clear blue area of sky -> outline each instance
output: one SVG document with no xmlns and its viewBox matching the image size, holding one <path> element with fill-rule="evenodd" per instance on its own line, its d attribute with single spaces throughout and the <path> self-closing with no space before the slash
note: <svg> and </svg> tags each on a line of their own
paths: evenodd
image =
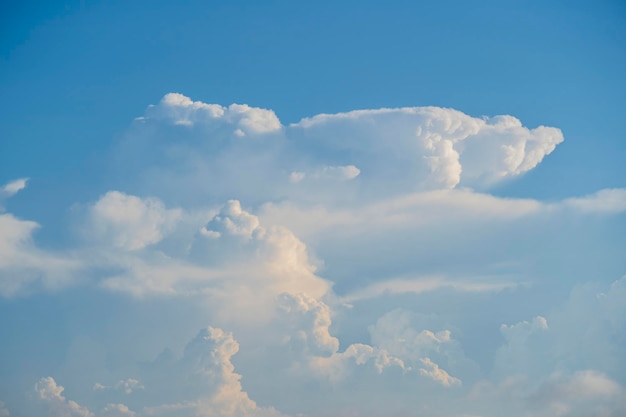
<svg viewBox="0 0 626 417">
<path fill-rule="evenodd" d="M 593 192 L 601 188 L 626 186 L 624 115 L 626 108 L 626 1 L 528 1 L 524 0 L 448 1 L 158 1 L 65 1 L 2 2 L 0 17 L 0 182 L 30 176 L 29 193 L 20 193 L 11 204 L 36 217 L 34 202 L 46 201 L 51 209 L 65 210 L 70 202 L 96 198 L 103 190 L 98 187 L 101 155 L 147 105 L 158 101 L 166 92 L 180 92 L 197 100 L 222 104 L 244 103 L 273 109 L 285 124 L 318 113 L 368 108 L 431 105 L 455 108 L 474 116 L 512 114 L 530 128 L 542 124 L 561 128 L 567 140 L 533 172 L 497 191 L 505 195 L 557 198 Z"/>
</svg>

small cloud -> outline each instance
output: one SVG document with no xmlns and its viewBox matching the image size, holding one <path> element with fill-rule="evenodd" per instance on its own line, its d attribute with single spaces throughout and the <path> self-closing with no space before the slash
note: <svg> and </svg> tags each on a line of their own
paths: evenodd
<svg viewBox="0 0 626 417">
<path fill-rule="evenodd" d="M 15 194 L 26 187 L 29 178 L 21 178 L 10 182 L 6 184 L 0 189 L 0 193 L 1 193 L 7 196 L 11 196 Z"/>
<path fill-rule="evenodd" d="M 21 178 L 10 182 L 1 187 L 0 188 L 0 212 L 4 211 L 3 202 L 7 199 L 11 197 L 26 187 L 27 183 L 29 179 L 27 178 Z"/>
<path fill-rule="evenodd" d="M 620 188 L 614 189 L 603 189 L 593 194 L 577 198 L 572 198 L 564 200 L 562 204 L 566 207 L 570 207 L 586 213 L 620 213 L 626 211 L 626 189 Z"/>
<path fill-rule="evenodd" d="M 418 294 L 435 291 L 441 289 L 451 289 L 455 291 L 476 293 L 485 292 L 497 292 L 507 288 L 514 288 L 517 284 L 509 282 L 498 282 L 494 283 L 484 282 L 476 282 L 452 281 L 437 277 L 423 277 L 425 278 L 407 279 L 392 279 L 378 282 L 357 290 L 345 296 L 342 300 L 346 303 L 351 303 L 376 298 L 387 295 Z"/>
<path fill-rule="evenodd" d="M 461 385 L 461 380 L 448 374 L 445 370 L 441 369 L 437 364 L 433 362 L 428 358 L 423 358 L 419 361 L 426 367 L 419 369 L 419 373 L 424 376 L 426 376 L 446 387 L 449 387 L 455 385 Z"/>
<path fill-rule="evenodd" d="M 294 171 L 295 172 L 291 172 L 289 176 L 289 179 L 291 183 L 297 183 L 301 181 L 305 178 L 306 174 L 304 172 Z"/>
<path fill-rule="evenodd" d="M 138 379 L 128 378 L 117 382 L 111 386 L 107 386 L 100 383 L 94 384 L 93 390 L 96 391 L 109 391 L 107 390 L 121 391 L 127 394 L 131 394 L 133 391 L 143 389 L 145 388 Z"/>
<path fill-rule="evenodd" d="M 351 180 L 355 178 L 360 174 L 360 170 L 356 166 L 352 165 L 348 165 L 344 166 L 326 166 L 314 173 L 313 177 L 315 178 L 337 180 Z"/>
<path fill-rule="evenodd" d="M 39 395 L 39 400 L 45 404 L 49 411 L 50 415 L 71 417 L 75 416 L 86 417 L 94 417 L 94 414 L 88 409 L 71 400 L 66 399 L 62 394 L 64 390 L 63 386 L 57 384 L 53 377 L 46 377 L 40 379 L 35 386 L 35 392 Z"/>
<path fill-rule="evenodd" d="M 289 181 L 292 183 L 298 183 L 307 178 L 314 180 L 347 181 L 352 180 L 358 176 L 359 176 L 361 171 L 355 165 L 347 165 L 343 166 L 324 166 L 321 168 L 307 172 L 299 171 L 294 171 L 289 174 Z"/>
</svg>

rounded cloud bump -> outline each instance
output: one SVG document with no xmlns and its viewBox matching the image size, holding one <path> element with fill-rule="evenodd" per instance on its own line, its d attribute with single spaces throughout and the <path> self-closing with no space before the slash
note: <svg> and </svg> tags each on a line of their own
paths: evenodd
<svg viewBox="0 0 626 417">
<path fill-rule="evenodd" d="M 182 197 L 193 190 L 199 198 L 224 201 L 234 195 L 241 199 L 260 202 L 288 197 L 295 200 L 331 200 L 338 195 L 359 195 L 370 200 L 414 191 L 466 187 L 485 189 L 503 180 L 520 175 L 532 169 L 564 139 L 560 129 L 541 126 L 530 130 L 513 116 L 475 118 L 453 109 L 434 107 L 387 108 L 318 115 L 284 127 L 272 110 L 237 104 L 225 106 L 194 101 L 181 94 L 169 93 L 156 105 L 151 105 L 137 121 L 118 150 L 118 160 L 138 178 L 141 187 L 155 194 L 165 190 Z"/>
</svg>

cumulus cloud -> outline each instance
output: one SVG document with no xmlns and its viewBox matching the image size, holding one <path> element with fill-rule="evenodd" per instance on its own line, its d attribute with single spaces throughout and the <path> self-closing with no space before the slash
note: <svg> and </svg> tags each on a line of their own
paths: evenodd
<svg viewBox="0 0 626 417">
<path fill-rule="evenodd" d="M 414 324 L 412 315 L 409 311 L 401 309 L 397 309 L 389 312 L 379 318 L 375 324 L 369 327 L 369 331 L 373 344 L 388 351 L 393 354 L 405 359 L 409 359 L 415 361 L 438 352 L 448 344 L 452 343 L 451 331 L 446 329 L 435 332 L 427 329 L 421 329 Z"/>
<path fill-rule="evenodd" d="M 347 113 L 320 115 L 305 119 L 291 126 L 312 143 L 331 151 L 348 150 L 360 157 L 355 163 L 363 170 L 368 169 L 384 177 L 393 172 L 394 167 L 386 165 L 395 163 L 406 169 L 398 170 L 397 174 L 408 175 L 415 185 L 421 183 L 430 187 L 452 188 L 461 182 L 467 185 L 489 184 L 504 178 L 518 175 L 533 168 L 564 139 L 559 129 L 541 127 L 530 130 L 522 126 L 519 120 L 511 116 L 503 116 L 481 119 L 473 118 L 455 110 L 431 107 L 352 111 Z M 370 158 L 375 154 L 382 160 L 374 165 Z"/>
<path fill-rule="evenodd" d="M 577 285 L 571 293 L 568 301 L 553 308 L 549 314 L 510 325 L 503 324 L 500 329 L 505 341 L 496 353 L 490 381 L 478 381 L 471 388 L 468 399 L 474 403 L 473 409 L 487 416 L 498 415 L 506 408 L 511 416 L 567 416 L 574 417 L 591 415 L 606 416 L 620 416 L 626 409 L 624 398 L 624 347 L 611 341 L 624 340 L 624 324 L 625 278 L 616 281 L 605 290 L 594 284 Z"/>
<path fill-rule="evenodd" d="M 279 296 L 278 305 L 282 317 L 288 320 L 288 333 L 287 340 L 294 343 L 301 345 L 303 349 L 310 353 L 317 355 L 325 355 L 337 352 L 339 345 L 339 340 L 330 334 L 331 316 L 331 311 L 328 305 L 305 294 L 290 294 L 284 293 Z"/>
<path fill-rule="evenodd" d="M 387 368 L 396 367 L 404 371 L 409 370 L 402 360 L 389 354 L 385 351 L 366 344 L 358 343 L 349 345 L 343 352 L 336 352 L 327 357 L 317 356 L 310 359 L 311 370 L 332 382 L 338 382 L 350 377 L 361 367 L 367 367 L 375 369 L 376 373 L 380 374 Z"/>
<path fill-rule="evenodd" d="M 289 346 L 290 355 L 284 357 L 296 362 L 284 364 L 293 369 L 305 369 L 305 373 L 312 373 L 323 379 L 334 383 L 346 380 L 361 368 L 367 368 L 375 370 L 375 374 L 381 374 L 386 368 L 395 367 L 405 372 L 410 370 L 400 358 L 390 354 L 386 350 L 362 343 L 350 344 L 341 352 L 339 339 L 332 335 L 331 329 L 332 321 L 332 310 L 325 302 L 303 294 L 291 294 L 283 293 L 278 298 L 278 308 L 277 327 L 281 328 L 280 342 Z"/>
<path fill-rule="evenodd" d="M 109 191 L 89 208 L 89 217 L 86 233 L 93 238 L 110 242 L 112 246 L 128 250 L 137 250 L 160 241 L 166 233 L 172 230 L 181 215 L 181 209 L 166 209 L 160 200 L 153 198 L 142 199 L 136 196 L 126 194 L 116 191 Z"/>
<path fill-rule="evenodd" d="M 424 368 L 419 369 L 420 374 L 428 377 L 446 387 L 449 387 L 455 385 L 460 385 L 461 381 L 457 378 L 450 375 L 442 369 L 435 363 L 430 360 L 430 358 L 421 358 L 420 361 L 423 364 Z"/>
<path fill-rule="evenodd" d="M 40 248 L 33 240 L 39 223 L 0 212 L 0 294 L 7 297 L 38 288 L 56 289 L 73 282 L 87 282 L 89 294 L 104 290 L 136 296 L 125 301 L 145 317 L 150 308 L 158 309 L 168 322 L 130 328 L 119 332 L 121 344 L 143 341 L 143 336 L 177 326 L 193 328 L 190 321 L 209 319 L 215 327 L 205 328 L 183 348 L 184 337 L 171 342 L 177 347 L 153 358 L 159 347 L 108 355 L 92 391 L 77 397 L 88 408 L 66 398 L 62 387 L 52 378 L 41 378 L 35 391 L 50 416 L 281 416 L 280 411 L 337 415 L 348 409 L 359 415 L 497 416 L 592 415 L 619 416 L 624 379 L 624 279 L 607 288 L 577 287 L 564 306 L 545 301 L 529 314 L 517 315 L 511 292 L 524 298 L 554 284 L 542 265 L 561 262 L 552 248 L 577 244 L 559 234 L 583 222 L 590 213 L 601 219 L 626 211 L 624 189 L 601 190 L 595 194 L 548 203 L 529 198 L 503 198 L 486 193 L 490 187 L 530 171 L 564 140 L 559 129 L 548 127 L 525 128 L 514 116 L 475 118 L 451 109 L 428 107 L 368 110 L 319 115 L 285 126 L 271 110 L 244 105 L 207 104 L 178 94 L 169 94 L 138 118 L 115 150 L 110 182 L 116 191 L 105 191 L 96 202 L 77 204 L 82 220 L 71 220 L 81 233 L 60 252 Z M 0 195 L 12 196 L 26 185 L 25 178 L 3 186 Z M 419 409 L 401 408 L 421 394 Z M 506 313 L 506 325 L 493 318 L 494 310 Z M 178 310 L 182 304 L 191 311 L 185 321 Z M 104 324 L 96 323 L 85 332 L 97 333 Z"/>
<path fill-rule="evenodd" d="M 201 330 L 195 338 L 186 345 L 183 358 L 170 365 L 162 362 L 155 362 L 147 374 L 153 377 L 147 390 L 156 390 L 155 404 L 145 404 L 140 410 L 134 411 L 124 404 L 109 403 L 99 412 L 95 413 L 73 401 L 68 399 L 63 395 L 64 387 L 58 385 L 52 377 L 40 378 L 35 387 L 39 399 L 44 405 L 49 415 L 56 417 L 123 417 L 146 416 L 211 417 L 280 417 L 285 415 L 270 407 L 260 407 L 243 391 L 240 380 L 242 376 L 235 372 L 231 359 L 239 350 L 239 345 L 231 334 L 213 326 Z M 132 379 L 117 382 L 112 388 L 97 384 L 94 389 L 121 389 L 128 395 L 130 390 L 139 388 L 139 381 Z M 162 402 L 176 397 L 177 402 L 170 403 Z"/>
<path fill-rule="evenodd" d="M 239 350 L 239 345 L 231 333 L 211 326 L 201 330 L 195 338 L 186 345 L 183 357 L 177 361 L 158 360 L 150 366 L 149 374 L 152 378 L 149 386 L 158 391 L 157 399 L 160 403 L 146 406 L 142 415 L 175 416 L 223 416 L 242 417 L 249 416 L 278 417 L 284 415 L 272 408 L 259 407 L 241 387 L 241 375 L 235 372 L 231 359 Z M 169 399 L 176 401 L 171 403 L 163 403 Z"/>
<path fill-rule="evenodd" d="M 167 390 L 175 389 L 183 400 L 172 404 L 163 404 L 147 407 L 145 411 L 146 415 L 167 416 L 171 415 L 184 416 L 230 416 L 234 417 L 257 416 L 280 416 L 281 414 L 270 408 L 266 409 L 259 407 L 242 389 L 240 380 L 242 376 L 234 372 L 234 366 L 231 361 L 231 357 L 239 351 L 239 345 L 232 335 L 218 328 L 209 327 L 200 331 L 196 337 L 185 346 L 184 355 L 177 364 L 177 374 L 162 375 L 170 380 L 164 385 Z M 174 384 L 183 384 L 182 389 Z"/>
<path fill-rule="evenodd" d="M 533 168 L 563 140 L 562 132 L 552 127 L 525 128 L 515 117 L 474 118 L 455 110 L 435 107 L 419 107 L 365 110 L 334 114 L 321 114 L 284 127 L 272 111 L 245 105 L 224 106 L 199 102 L 179 94 L 168 94 L 156 105 L 150 106 L 133 127 L 117 152 L 119 163 L 115 169 L 130 173 L 131 185 L 157 195 L 166 193 L 180 201 L 200 198 L 214 202 L 233 197 L 252 202 L 274 201 L 286 197 L 296 201 L 322 201 L 349 204 L 348 196 L 358 195 L 361 199 L 370 200 L 421 190 L 450 189 L 458 186 L 487 187 L 502 180 L 520 175 Z"/>
<path fill-rule="evenodd" d="M 50 414 L 56 417 L 71 417 L 75 416 L 84 417 L 92 417 L 95 415 L 86 408 L 81 406 L 74 401 L 66 399 L 62 394 L 65 388 L 57 384 L 53 377 L 46 377 L 40 379 L 35 386 L 35 390 L 38 394 L 38 398 L 45 404 Z"/>
<path fill-rule="evenodd" d="M 191 126 L 198 124 L 204 127 L 220 127 L 233 126 L 232 133 L 238 136 L 243 136 L 248 133 L 261 134 L 275 131 L 281 128 L 280 122 L 273 111 L 239 104 L 233 104 L 227 107 L 215 104 L 208 104 L 198 101 L 194 101 L 184 95 L 176 93 L 169 93 L 164 96 L 158 105 L 148 107 L 145 116 L 138 120 L 143 121 L 154 118 L 168 121 L 176 125 Z"/>
<path fill-rule="evenodd" d="M 524 321 L 511 325 L 502 324 L 500 330 L 507 343 L 497 351 L 495 361 L 497 371 L 504 375 L 513 375 L 519 372 L 526 373 L 531 373 L 537 366 L 533 357 L 535 351 L 534 344 L 542 344 L 541 339 L 534 340 L 541 337 L 543 333 L 547 332 L 549 328 L 547 320 L 541 316 L 537 316 L 530 322 Z"/>
<path fill-rule="evenodd" d="M 208 297 L 223 317 L 239 318 L 246 321 L 267 318 L 273 313 L 275 297 L 282 293 L 305 294 L 318 299 L 330 291 L 330 283 L 316 275 L 316 262 L 309 255 L 306 245 L 286 228 L 277 226 L 264 227 L 258 217 L 243 209 L 239 200 L 230 200 L 207 220 L 190 212 L 168 209 L 158 200 L 154 199 L 148 204 L 134 196 L 117 194 L 114 201 L 132 202 L 132 207 L 139 207 L 144 215 L 147 209 L 158 212 L 152 217 L 143 215 L 129 223 L 109 228 L 107 222 L 99 222 L 100 226 L 89 226 L 107 230 L 108 249 L 104 245 L 91 255 L 100 266 L 113 267 L 114 273 L 105 274 L 100 280 L 100 286 L 109 290 L 125 292 L 141 297 L 152 294 L 175 295 L 203 295 Z M 162 235 L 162 240 L 156 248 L 146 246 L 140 253 L 136 250 L 121 254 L 112 250 L 118 248 L 120 242 L 130 250 L 130 243 L 141 246 Z M 168 233 L 162 232 L 164 221 L 173 210 L 177 223 L 183 225 Z"/>
<path fill-rule="evenodd" d="M 623 358 L 626 350 L 612 342 L 616 340 L 624 340 L 626 336 L 624 325 L 626 293 L 626 278 L 621 278 L 610 285 L 607 290 L 592 284 L 577 285 L 572 291 L 568 301 L 544 317 L 539 315 L 530 321 L 523 321 L 513 325 L 502 325 L 501 330 L 506 342 L 496 353 L 494 373 L 500 376 L 518 374 L 533 376 L 545 374 L 546 368 L 557 362 L 561 367 L 572 371 L 592 369 L 612 375 L 622 375 L 626 367 L 626 362 Z"/>
</svg>

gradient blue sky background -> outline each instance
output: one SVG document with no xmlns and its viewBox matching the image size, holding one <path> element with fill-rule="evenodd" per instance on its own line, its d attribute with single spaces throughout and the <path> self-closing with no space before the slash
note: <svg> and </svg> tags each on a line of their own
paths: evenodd
<svg viewBox="0 0 626 417">
<path fill-rule="evenodd" d="M 284 1 L 155 1 L 59 1 L 3 2 L 0 13 L 0 187 L 22 177 L 29 179 L 25 189 L 0 201 L 0 214 L 39 223 L 42 228 L 13 242 L 4 226 L 5 244 L 0 246 L 0 291 L 24 274 L 24 291 L 0 293 L 0 399 L 11 416 L 68 415 L 130 416 L 131 411 L 105 405 L 127 403 L 137 416 L 151 415 L 147 408 L 163 395 L 148 382 L 157 374 L 180 378 L 178 371 L 164 372 L 155 355 L 170 347 L 181 359 L 175 366 L 186 367 L 182 347 L 209 324 L 233 332 L 242 349 L 232 360 L 243 377 L 240 404 L 254 399 L 259 405 L 241 412 L 270 416 L 269 405 L 289 415 L 387 415 L 382 400 L 398 405 L 392 410 L 403 416 L 493 416 L 510 406 L 521 416 L 576 415 L 600 410 L 615 417 L 626 411 L 626 403 L 618 401 L 626 384 L 624 307 L 626 263 L 626 134 L 626 3 L 622 1 Z M 198 177 L 175 177 L 196 167 L 193 157 L 149 181 L 152 146 L 134 153 L 123 147 L 135 138 L 202 137 L 198 130 L 181 133 L 177 113 L 188 104 L 160 101 L 167 93 L 179 93 L 203 103 L 238 103 L 273 110 L 289 137 L 333 138 L 341 132 L 362 132 L 360 121 L 346 127 L 287 127 L 306 117 L 368 109 L 431 106 L 455 109 L 475 118 L 512 115 L 530 129 L 543 125 L 558 128 L 565 139 L 534 168 L 485 186 L 469 182 L 469 197 L 454 189 L 448 206 L 432 209 L 427 188 L 388 195 L 379 181 L 367 185 L 377 197 L 337 185 L 310 185 L 302 194 L 266 184 L 225 182 L 232 191 L 189 191 Z M 304 291 L 321 316 L 329 309 L 340 348 L 324 353 L 343 362 L 349 344 L 362 342 L 427 372 L 424 347 L 414 357 L 390 342 L 409 337 L 389 323 L 401 322 L 417 331 L 450 329 L 455 347 L 438 358 L 458 373 L 463 386 L 440 392 L 428 385 L 412 385 L 396 375 L 356 370 L 340 384 L 289 373 L 274 351 L 285 328 L 269 324 L 263 337 L 218 309 L 213 311 L 196 298 L 135 296 L 129 288 L 110 291 L 107 279 L 140 259 L 150 264 L 162 253 L 187 265 L 206 265 L 191 253 L 177 258 L 184 230 L 170 231 L 165 220 L 155 226 L 161 234 L 122 254 L 105 248 L 126 230 L 98 223 L 96 207 L 112 189 L 138 198 L 160 217 L 179 207 L 188 230 L 212 219 L 229 198 L 242 200 L 243 210 L 259 217 L 262 225 L 283 224 L 305 245 L 311 263 L 319 262 L 318 274 L 333 284 L 333 290 L 315 294 L 316 277 Z M 327 171 L 336 149 L 323 145 L 308 151 L 280 151 L 272 163 L 302 162 L 308 179 L 369 181 L 366 157 L 357 180 L 342 171 Z M 369 217 L 367 208 L 376 206 L 391 218 L 398 195 L 414 196 L 415 211 L 452 217 L 425 226 L 410 215 L 405 232 Z M 432 297 L 421 290 L 391 290 L 385 283 L 410 275 L 432 277 L 506 287 L 484 291 L 436 286 Z M 46 290 L 50 265 L 60 259 L 82 263 L 75 278 Z M 240 266 L 249 261 L 250 247 L 230 241 L 208 249 Z M 147 381 L 131 400 L 114 384 L 140 375 Z M 86 408 L 67 411 L 46 376 L 67 387 L 66 395 Z M 304 367 L 318 359 L 311 346 L 302 352 L 291 345 L 288 358 Z M 230 159 L 240 148 L 207 162 L 207 166 L 255 163 L 252 159 Z M 581 405 L 575 395 L 546 400 L 551 394 L 576 392 L 601 392 Z M 429 408 L 408 405 L 412 390 L 427 392 Z M 392 130 L 396 119 L 376 118 L 366 126 Z M 327 210 L 327 219 L 301 219 L 318 205 Z M 380 393 L 382 403 L 358 408 L 370 391 Z M 115 162 L 121 156 L 138 171 L 118 172 Z M 157 122 L 145 131 L 132 120 L 142 115 Z M 342 214 L 372 222 L 358 231 Z M 284 384 L 292 386 L 291 401 L 275 393 Z M 531 341 L 531 335 L 549 329 L 557 335 Z M 592 304 L 598 293 L 607 295 L 609 307 Z M 222 208 L 222 216 L 247 220 L 231 208 Z M 229 337 L 209 332 L 220 350 Z M 38 391 L 40 405 L 33 406 L 34 385 L 49 387 Z M 161 199 L 165 208 L 145 204 L 149 197 Z M 262 203 L 294 203 L 283 211 Z M 105 231 L 93 245 L 88 230 Z M 598 343 L 573 350 L 588 337 Z M 233 176 L 226 167 L 211 179 Z M 103 358 L 85 369 L 90 354 Z M 252 349 L 258 336 L 267 352 Z M 516 386 L 520 374 L 534 383 Z M 350 381 L 373 378 L 371 387 Z M 194 402 L 171 394 L 172 403 Z M 505 362 L 520 363 L 520 369 L 507 369 Z M 28 278 L 45 283 L 30 289 Z M 262 380 L 277 368 L 273 383 Z M 546 406 L 529 409 L 526 400 Z M 117 255 L 124 263 L 104 261 Z M 91 390 L 96 382 L 109 388 Z M 303 194 L 320 199 L 314 205 Z M 581 317 L 578 326 L 567 318 Z M 344 168 L 354 161 L 337 161 Z M 538 359 L 534 352 L 551 352 Z M 319 231 L 309 230 L 319 220 Z"/>
<path fill-rule="evenodd" d="M 310 115 L 366 108 L 431 105 L 455 108 L 475 116 L 511 113 L 530 126 L 541 124 L 561 127 L 569 140 L 556 155 L 511 189 L 520 194 L 590 192 L 599 187 L 624 185 L 614 174 L 621 166 L 624 148 L 621 114 L 626 104 L 625 57 L 626 6 L 620 1 L 538 1 L 420 2 L 402 1 L 280 2 L 106 2 L 27 2 L 3 6 L 1 47 L 2 137 L 2 179 L 22 176 L 56 178 L 86 170 L 85 161 L 109 144 L 147 104 L 174 90 L 214 103 L 245 103 L 273 109 L 285 123 Z"/>
</svg>

